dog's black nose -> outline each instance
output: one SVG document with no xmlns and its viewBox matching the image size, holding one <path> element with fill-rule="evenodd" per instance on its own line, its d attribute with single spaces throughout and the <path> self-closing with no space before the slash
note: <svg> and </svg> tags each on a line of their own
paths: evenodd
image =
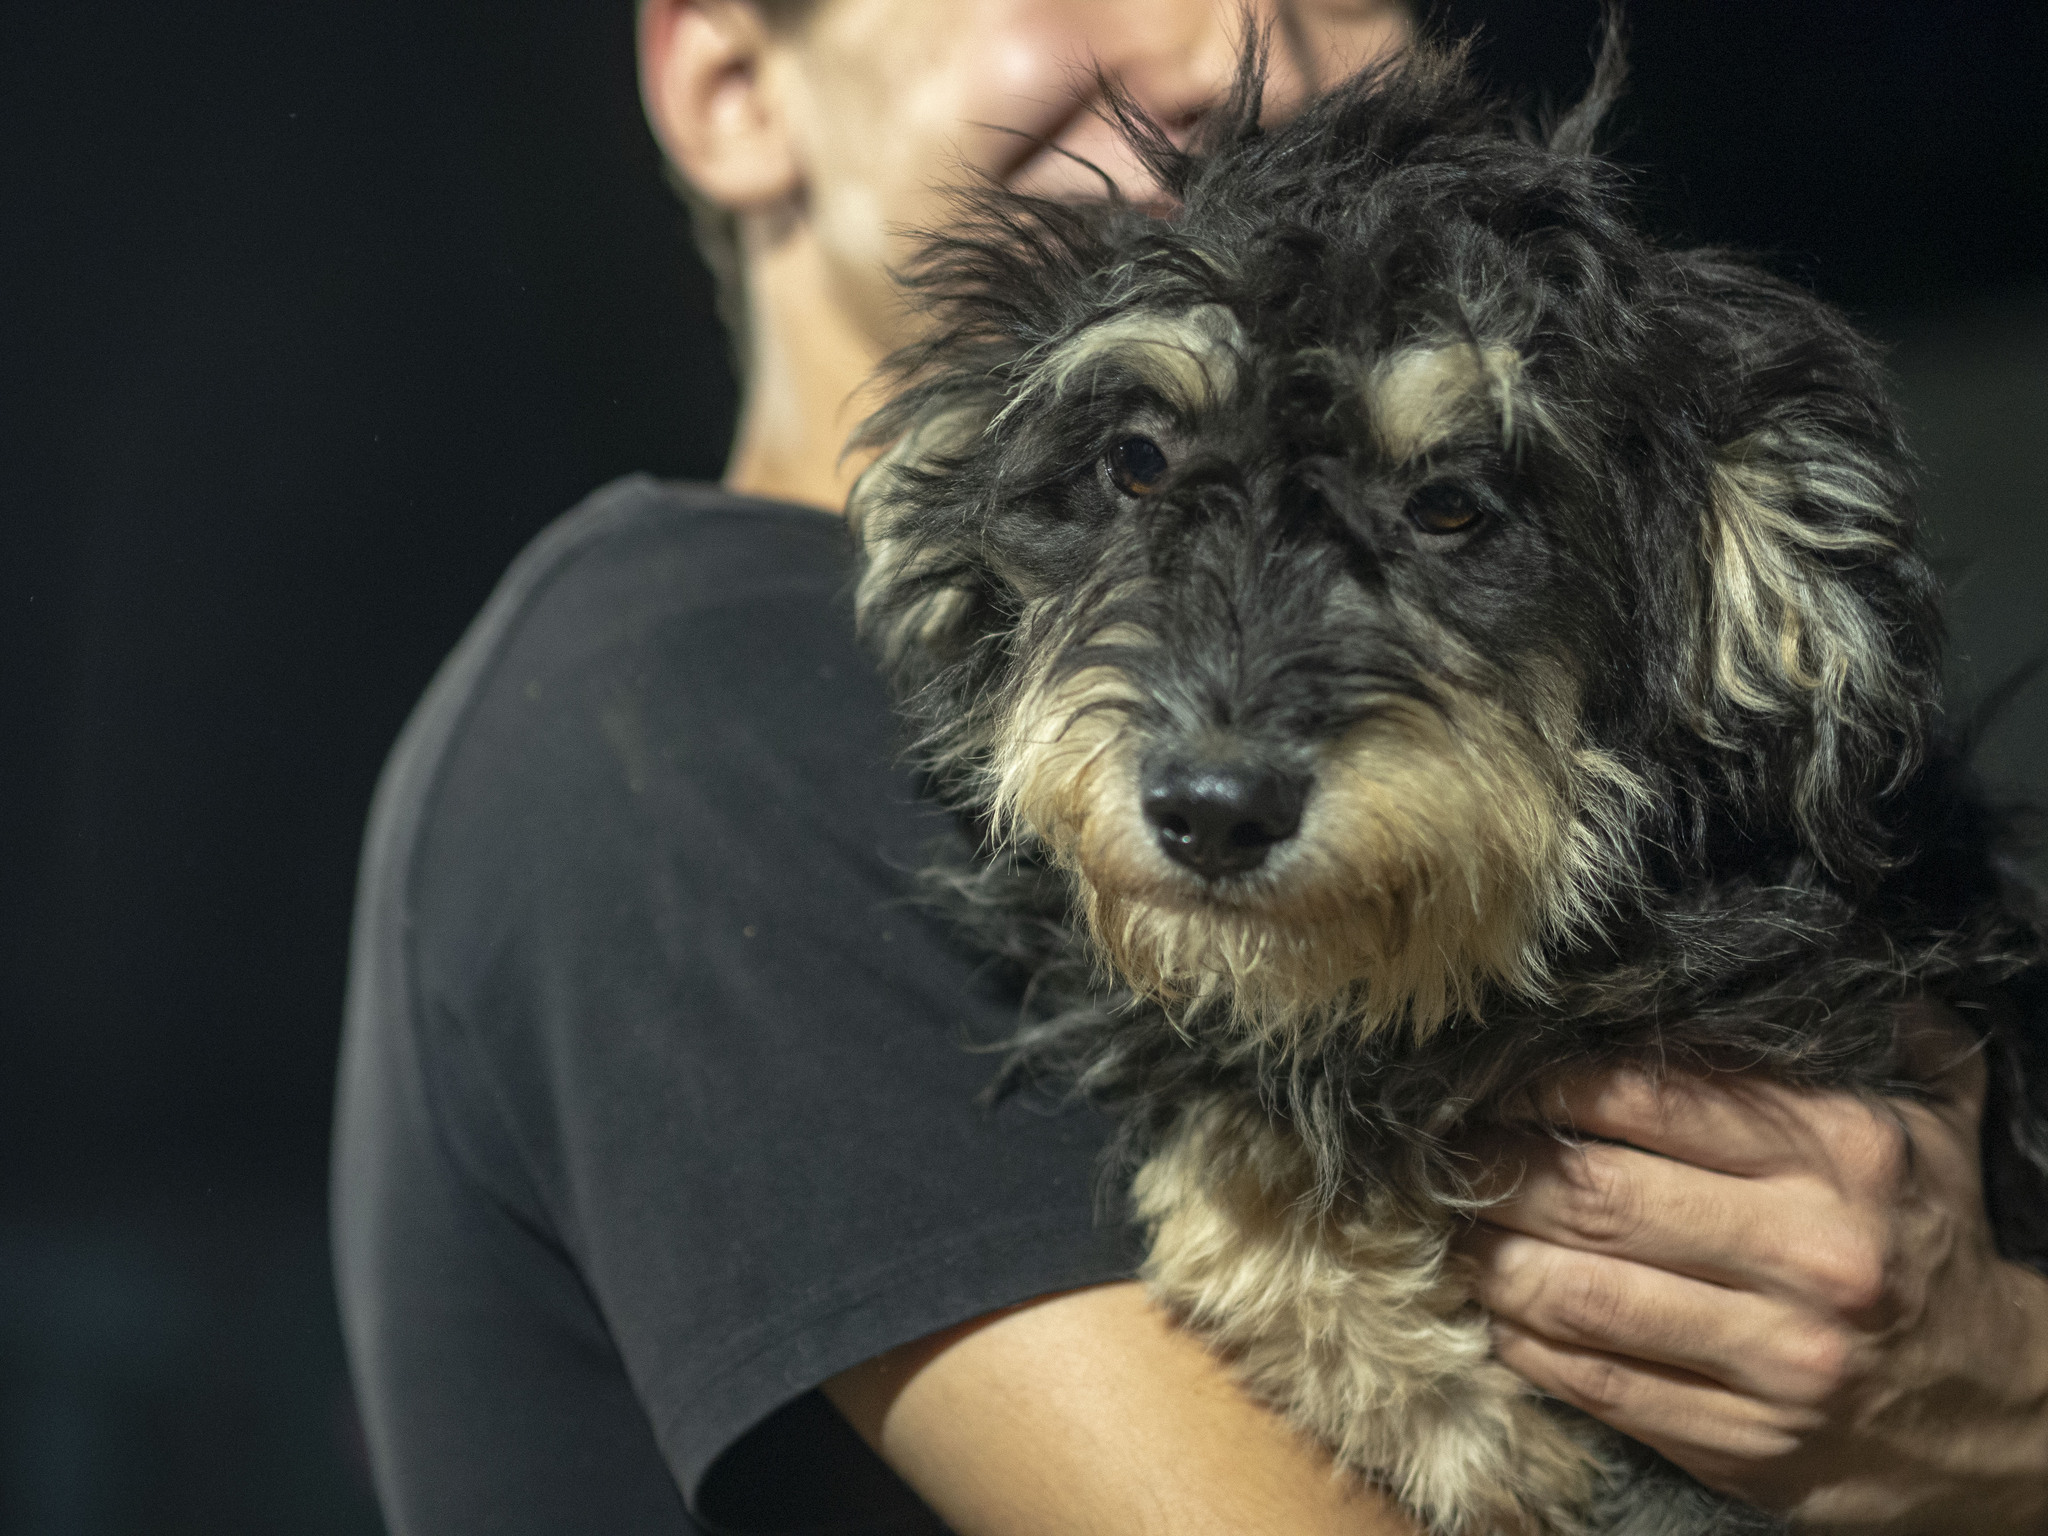
<svg viewBox="0 0 2048 1536">
<path fill-rule="evenodd" d="M 1169 759 L 1147 768 L 1141 793 L 1144 813 L 1166 855 L 1207 879 L 1253 870 L 1264 861 L 1270 847 L 1291 837 L 1299 827 L 1309 782 L 1268 768 L 1239 764 Z"/>
</svg>

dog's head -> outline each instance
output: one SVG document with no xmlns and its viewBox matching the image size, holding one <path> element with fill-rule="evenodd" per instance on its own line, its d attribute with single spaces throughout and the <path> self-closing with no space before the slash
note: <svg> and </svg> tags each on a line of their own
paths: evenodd
<svg viewBox="0 0 2048 1536">
<path fill-rule="evenodd" d="M 932 242 L 914 280 L 933 324 L 866 438 L 886 450 L 855 491 L 862 622 L 904 690 L 939 782 L 1011 843 L 1041 850 L 1067 870 L 1100 953 L 1128 980 L 1171 1008 L 1223 1001 L 1255 1029 L 1437 1022 L 1497 989 L 1540 990 L 1549 959 L 1654 880 L 1698 876 L 1718 847 L 1789 848 L 1852 882 L 1883 862 L 1881 797 L 1918 753 L 1932 705 L 1938 641 L 1930 577 L 1912 549 L 1907 462 L 1872 350 L 1823 304 L 1730 255 L 1657 249 L 1630 218 L 1615 169 L 1590 152 L 1591 129 L 1620 72 L 1610 44 L 1592 98 L 1544 141 L 1521 130 L 1472 84 L 1459 51 L 1422 50 L 1336 90 L 1278 129 L 1260 126 L 1256 65 L 1192 151 L 1130 124 L 1178 206 L 1164 218 L 1128 206 L 1062 207 L 984 190 L 964 197 L 962 225 Z"/>
</svg>

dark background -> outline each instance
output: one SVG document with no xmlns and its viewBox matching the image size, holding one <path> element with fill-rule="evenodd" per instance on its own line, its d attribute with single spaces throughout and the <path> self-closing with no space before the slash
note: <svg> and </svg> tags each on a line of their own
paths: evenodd
<svg viewBox="0 0 2048 1536">
<path fill-rule="evenodd" d="M 429 675 L 521 544 L 591 487 L 627 470 L 713 476 L 732 417 L 721 340 L 634 97 L 626 0 L 361 0 L 353 6 L 0 3 L 0 720 L 0 1531 L 54 1535 L 375 1531 L 326 1276 L 322 1166 L 356 842 L 380 758 Z M 1953 585 L 1961 690 L 1976 693 L 2048 642 L 2048 71 L 2031 4 L 1639 0 L 1635 82 L 1619 141 L 1668 230 L 1757 247 L 1888 337 L 1932 467 L 1929 511 Z M 1593 4 L 1454 4 L 1453 21 L 1488 20 L 1487 66 L 1514 91 L 1564 101 L 1585 78 Z M 1994 777 L 2039 783 L 2048 734 L 2040 689 L 2023 696 L 1985 754 Z"/>
</svg>

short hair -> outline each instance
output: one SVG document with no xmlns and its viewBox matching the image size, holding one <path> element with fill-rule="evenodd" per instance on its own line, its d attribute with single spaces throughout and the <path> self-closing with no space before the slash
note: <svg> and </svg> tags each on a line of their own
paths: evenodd
<svg viewBox="0 0 2048 1536">
<path fill-rule="evenodd" d="M 715 310 L 728 338 L 734 369 L 743 383 L 751 368 L 748 298 L 736 214 L 709 199 L 671 162 L 665 162 L 666 178 L 689 212 L 694 243 L 713 281 Z M 802 27 L 817 9 L 822 0 L 740 0 L 753 8 L 771 33 L 789 33 Z"/>
</svg>

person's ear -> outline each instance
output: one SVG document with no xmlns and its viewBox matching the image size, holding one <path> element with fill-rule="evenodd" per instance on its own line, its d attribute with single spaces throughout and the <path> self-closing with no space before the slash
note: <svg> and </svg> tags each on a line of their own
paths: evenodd
<svg viewBox="0 0 2048 1536">
<path fill-rule="evenodd" d="M 758 9 L 744 0 L 641 0 L 638 24 L 639 71 L 643 101 L 651 126 L 670 161 L 708 200 L 736 213 L 761 208 L 793 195 L 801 184 L 801 169 L 770 59 L 774 37 Z"/>
</svg>

